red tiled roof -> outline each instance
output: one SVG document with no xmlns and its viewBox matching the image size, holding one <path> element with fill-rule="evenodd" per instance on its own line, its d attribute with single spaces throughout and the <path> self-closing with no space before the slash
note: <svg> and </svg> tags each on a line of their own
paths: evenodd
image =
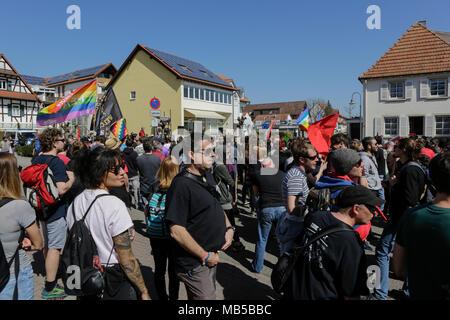
<svg viewBox="0 0 450 320">
<path fill-rule="evenodd" d="M 250 103 L 250 100 L 246 97 L 242 98 L 240 98 L 241 103 L 242 102 L 246 102 Z"/>
<path fill-rule="evenodd" d="M 294 101 L 292 102 L 281 102 L 277 103 L 259 104 L 251 104 L 247 106 L 244 110 L 245 112 L 249 112 L 257 110 L 278 109 L 280 114 L 285 113 L 287 113 L 291 115 L 298 115 L 305 109 L 306 105 L 306 101 Z"/>
<path fill-rule="evenodd" d="M 21 93 L 17 92 L 7 91 L 0 90 L 0 97 L 4 98 L 17 99 L 33 101 L 39 101 L 39 100 L 35 95 L 27 93 Z"/>
<path fill-rule="evenodd" d="M 285 113 L 283 114 L 267 114 L 257 115 L 253 120 L 253 122 L 258 121 L 267 121 L 278 120 L 283 121 L 289 119 L 290 114 Z"/>
<path fill-rule="evenodd" d="M 434 73 L 450 71 L 450 51 L 449 34 L 442 32 L 434 32 L 421 23 L 414 23 L 406 32 L 375 64 L 359 77 L 360 80 L 366 79 L 406 75 Z"/>
</svg>

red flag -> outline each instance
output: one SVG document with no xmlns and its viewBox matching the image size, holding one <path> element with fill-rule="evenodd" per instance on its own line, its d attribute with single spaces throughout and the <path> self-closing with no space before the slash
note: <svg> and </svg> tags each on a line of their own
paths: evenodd
<svg viewBox="0 0 450 320">
<path fill-rule="evenodd" d="M 275 121 L 273 119 L 271 123 L 271 124 L 268 130 L 267 136 L 267 140 L 269 140 L 270 135 Z"/>
<path fill-rule="evenodd" d="M 77 131 L 77 141 L 80 141 L 80 129 L 78 126 Z"/>
<path fill-rule="evenodd" d="M 334 114 L 326 117 L 310 125 L 308 129 L 308 137 L 312 145 L 316 148 L 317 152 L 327 158 L 331 142 L 331 138 L 334 133 L 339 116 L 339 114 Z"/>
</svg>

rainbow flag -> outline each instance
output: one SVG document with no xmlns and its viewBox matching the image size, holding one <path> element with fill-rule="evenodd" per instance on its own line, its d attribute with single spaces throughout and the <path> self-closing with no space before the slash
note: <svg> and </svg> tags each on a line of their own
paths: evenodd
<svg viewBox="0 0 450 320">
<path fill-rule="evenodd" d="M 95 113 L 95 108 L 97 88 L 97 78 L 91 82 L 79 88 L 73 92 L 47 107 L 42 109 L 37 116 L 37 126 L 45 126 L 68 121 L 75 118 L 93 114 Z"/>
<path fill-rule="evenodd" d="M 113 135 L 114 137 L 120 141 L 125 138 L 128 134 L 128 132 L 126 126 L 126 120 L 122 118 L 116 122 L 110 127 L 110 131 Z"/>
<path fill-rule="evenodd" d="M 317 117 L 316 121 L 320 121 L 322 118 L 321 114 L 319 113 Z"/>
<path fill-rule="evenodd" d="M 299 125 L 302 130 L 307 131 L 309 126 L 309 111 L 308 106 L 301 114 L 297 120 L 296 121 L 298 125 Z"/>
</svg>

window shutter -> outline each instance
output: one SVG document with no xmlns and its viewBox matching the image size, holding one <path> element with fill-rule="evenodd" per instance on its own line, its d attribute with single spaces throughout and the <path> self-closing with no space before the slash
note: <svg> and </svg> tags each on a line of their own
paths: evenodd
<svg viewBox="0 0 450 320">
<path fill-rule="evenodd" d="M 411 98 L 412 100 L 413 86 L 413 82 L 409 80 L 405 82 L 405 98 L 410 100 Z"/>
<path fill-rule="evenodd" d="M 433 116 L 431 115 L 426 115 L 425 118 L 425 131 L 424 129 L 425 136 L 430 137 L 434 136 L 433 120 Z"/>
<path fill-rule="evenodd" d="M 8 116 L 10 116 L 11 118 L 12 114 L 12 104 L 8 104 Z"/>
<path fill-rule="evenodd" d="M 429 80 L 427 79 L 422 79 L 424 80 L 420 80 L 420 98 L 424 99 L 429 97 Z"/>
<path fill-rule="evenodd" d="M 382 135 L 384 131 L 382 129 L 382 118 L 380 117 L 375 117 L 374 120 L 374 136 L 378 135 Z"/>
<path fill-rule="evenodd" d="M 389 98 L 389 87 L 387 82 L 383 82 L 381 85 L 380 90 L 380 101 L 387 101 Z"/>
<path fill-rule="evenodd" d="M 399 135 L 402 137 L 407 137 L 408 135 L 408 117 L 404 116 L 400 116 L 399 118 L 399 122 L 400 130 Z"/>
</svg>

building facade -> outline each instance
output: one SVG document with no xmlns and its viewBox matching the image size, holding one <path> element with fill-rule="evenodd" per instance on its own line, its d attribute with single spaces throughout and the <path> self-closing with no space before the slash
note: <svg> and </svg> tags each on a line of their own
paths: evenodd
<svg viewBox="0 0 450 320">
<path fill-rule="evenodd" d="M 363 136 L 382 135 L 387 138 L 404 137 L 412 134 L 420 136 L 450 136 L 450 33 L 430 30 L 423 21 L 414 24 L 379 60 L 359 78 L 363 86 L 363 99 L 364 131 Z"/>
<path fill-rule="evenodd" d="M 4 55 L 0 53 L 0 108 L 1 112 L 0 129 L 4 134 L 17 136 L 17 134 L 36 131 L 36 117 L 39 111 L 42 106 L 42 102 L 18 72 L 14 68 Z"/>
<path fill-rule="evenodd" d="M 157 134 L 156 128 L 160 120 L 168 119 L 169 129 L 173 131 L 181 127 L 188 129 L 193 129 L 194 121 L 201 121 L 203 129 L 216 132 L 221 128 L 233 128 L 235 99 L 233 98 L 236 90 L 231 84 L 225 81 L 199 63 L 138 44 L 123 64 L 108 86 L 113 88 L 123 114 L 127 121 L 128 132 L 138 132 L 142 126 L 147 134 Z"/>
</svg>

